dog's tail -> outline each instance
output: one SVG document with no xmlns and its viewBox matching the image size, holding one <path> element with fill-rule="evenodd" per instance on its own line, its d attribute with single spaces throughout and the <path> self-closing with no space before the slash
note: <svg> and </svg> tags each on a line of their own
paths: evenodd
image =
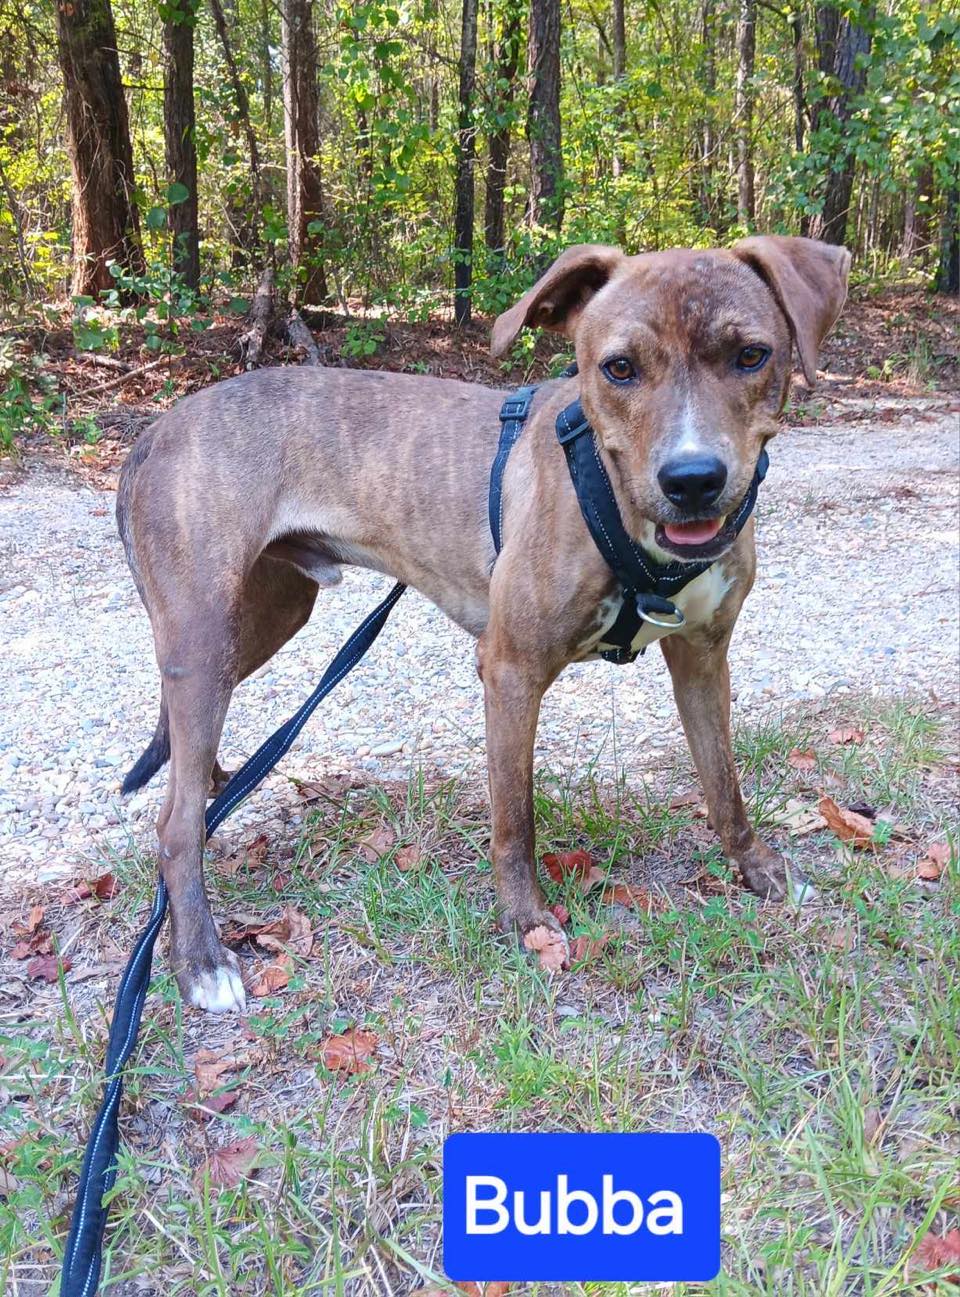
<svg viewBox="0 0 960 1297">
<path fill-rule="evenodd" d="M 122 786 L 122 794 L 129 794 L 143 787 L 170 758 L 170 745 L 167 706 L 161 698 L 160 714 L 154 736 L 146 749 L 125 777 Z"/>
</svg>

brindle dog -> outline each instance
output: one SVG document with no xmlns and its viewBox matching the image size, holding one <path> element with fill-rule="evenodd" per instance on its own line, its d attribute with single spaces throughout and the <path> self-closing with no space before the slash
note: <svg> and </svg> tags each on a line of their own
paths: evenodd
<svg viewBox="0 0 960 1297">
<path fill-rule="evenodd" d="M 537 885 L 532 800 L 532 752 L 542 694 L 568 663 L 594 657 L 619 609 L 619 588 L 585 526 L 554 429 L 556 414 L 578 395 L 593 426 L 625 526 L 659 560 L 716 560 L 675 598 L 687 621 L 673 633 L 645 624 L 636 644 L 661 639 L 683 725 L 721 845 L 755 893 L 781 899 L 787 882 L 783 860 L 754 835 L 741 798 L 729 734 L 728 642 L 755 573 L 753 522 L 735 536 L 724 522 L 747 492 L 761 449 L 775 433 L 790 381 L 792 344 L 812 385 L 819 346 L 845 302 L 849 254 L 841 248 L 802 239 L 757 236 L 724 251 L 671 251 L 630 257 L 605 245 L 571 247 L 493 328 L 493 354 L 505 354 L 524 325 L 545 325 L 573 339 L 580 374 L 542 384 L 524 433 L 510 456 L 504 482 L 504 545 L 496 563 L 487 517 L 488 486 L 504 393 L 476 385 L 400 374 L 317 368 L 266 369 L 221 382 L 178 403 L 140 439 L 123 468 L 117 516 L 129 563 L 152 625 L 161 677 L 160 719 L 154 739 L 126 781 L 126 790 L 142 785 L 170 756 L 170 781 L 158 824 L 161 866 L 172 908 L 172 961 L 185 1000 L 212 1011 L 244 1008 L 238 960 L 221 945 L 205 892 L 202 870 L 205 801 L 224 779 L 216 754 L 232 690 L 307 622 L 319 589 L 337 584 L 344 563 L 375 569 L 412 585 L 478 639 L 477 662 L 485 699 L 494 863 L 501 925 L 524 934 L 537 924 L 559 929 Z"/>
</svg>

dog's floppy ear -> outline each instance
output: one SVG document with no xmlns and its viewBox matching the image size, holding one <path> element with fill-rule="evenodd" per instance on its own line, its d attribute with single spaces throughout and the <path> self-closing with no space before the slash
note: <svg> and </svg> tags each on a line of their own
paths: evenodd
<svg viewBox="0 0 960 1297">
<path fill-rule="evenodd" d="M 493 326 L 490 352 L 496 359 L 506 353 L 524 326 L 546 326 L 570 336 L 574 321 L 591 297 L 605 285 L 625 255 L 613 246 L 584 244 L 572 247 L 564 251 L 530 290 L 512 307 L 498 317 Z"/>
<path fill-rule="evenodd" d="M 811 239 L 779 236 L 756 236 L 737 242 L 731 251 L 750 266 L 767 284 L 786 318 L 799 354 L 805 378 L 811 386 L 815 384 L 817 359 L 820 345 L 839 315 L 846 298 L 851 255 L 845 248 Z"/>
</svg>

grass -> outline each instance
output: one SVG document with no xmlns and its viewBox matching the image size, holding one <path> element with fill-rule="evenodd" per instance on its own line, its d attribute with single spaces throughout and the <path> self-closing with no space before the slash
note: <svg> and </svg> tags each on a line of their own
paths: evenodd
<svg viewBox="0 0 960 1297">
<path fill-rule="evenodd" d="M 210 872 L 220 914 L 271 917 L 286 903 L 310 915 L 317 941 L 281 994 L 251 1002 L 247 1020 L 206 1018 L 184 1010 L 161 959 L 127 1084 L 121 1162 L 108 1235 L 104 1288 L 120 1293 L 405 1296 L 422 1285 L 448 1291 L 439 1256 L 442 1138 L 452 1130 L 713 1130 L 724 1145 L 723 1275 L 710 1286 L 677 1285 L 678 1294 L 735 1297 L 882 1297 L 910 1291 L 905 1260 L 924 1233 L 956 1225 L 960 1207 L 958 1096 L 960 1092 L 960 892 L 955 848 L 940 884 L 917 884 L 911 867 L 927 846 L 952 834 L 951 732 L 922 705 L 868 703 L 839 717 L 813 713 L 737 734 L 737 749 L 752 815 L 820 893 L 813 907 L 764 906 L 738 888 L 697 807 L 681 796 L 693 778 L 680 758 L 648 785 L 539 777 L 536 802 L 540 851 L 585 846 L 612 876 L 661 894 L 668 904 L 649 913 L 605 906 L 600 890 L 547 884 L 550 899 L 568 905 L 573 933 L 614 934 L 598 955 L 572 972 L 550 976 L 494 932 L 485 803 L 481 791 L 457 780 L 357 787 L 312 801 L 298 838 L 271 831 L 266 853 L 214 852 Z M 0 1286 L 19 1297 L 49 1292 L 58 1268 L 83 1141 L 99 1099 L 101 1058 L 118 962 L 142 920 L 153 888 L 153 861 L 134 855 L 106 862 L 122 884 L 115 900 L 63 907 L 53 892 L 17 899 L 14 918 L 38 901 L 75 967 L 58 986 L 26 981 L 22 962 L 0 963 L 3 1199 L 0 1203 Z M 896 825 L 876 850 L 851 851 L 824 831 L 793 838 L 774 822 L 787 798 L 813 804 L 824 789 L 842 804 L 868 802 Z M 221 1084 L 237 1103 L 201 1124 L 182 1101 L 201 1047 L 239 1059 Z M 375 1066 L 354 1077 L 326 1070 L 321 1042 L 352 1024 L 376 1032 Z M 234 1189 L 216 1189 L 202 1170 L 212 1148 L 247 1138 L 257 1141 L 256 1173 Z M 616 1297 L 661 1291 L 652 1285 L 565 1284 L 564 1294 Z M 360 850 L 371 831 L 388 826 L 394 841 L 379 860 Z M 830 744 L 826 733 L 840 722 L 865 730 L 862 744 Z M 787 761 L 794 749 L 815 751 L 817 768 L 798 772 Z M 420 865 L 401 873 L 397 852 L 414 846 Z M 555 1285 L 528 1285 L 535 1297 L 561 1292 Z"/>
</svg>

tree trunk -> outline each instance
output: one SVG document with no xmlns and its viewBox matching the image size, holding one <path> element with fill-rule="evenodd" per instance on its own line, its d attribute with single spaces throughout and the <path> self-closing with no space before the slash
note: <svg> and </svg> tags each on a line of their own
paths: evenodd
<svg viewBox="0 0 960 1297">
<path fill-rule="evenodd" d="M 127 107 L 121 80 L 114 22 L 109 0 L 74 0 L 56 5 L 59 60 L 64 80 L 67 147 L 72 169 L 73 295 L 95 295 L 114 284 L 106 263 L 113 260 L 134 273 L 144 269 L 138 216 L 133 194 L 135 186 Z"/>
<path fill-rule="evenodd" d="M 168 6 L 163 32 L 165 56 L 164 79 L 164 123 L 167 177 L 187 190 L 187 197 L 168 206 L 168 225 L 172 238 L 172 265 L 187 285 L 195 289 L 199 286 L 199 228 L 194 93 L 194 29 L 199 0 L 179 0 L 179 4 Z"/>
<path fill-rule="evenodd" d="M 839 136 L 839 146 L 827 175 L 822 212 L 810 220 L 810 232 L 813 237 L 835 244 L 845 243 L 848 212 L 853 184 L 855 161 L 848 138 L 855 98 L 864 90 L 866 75 L 865 61 L 857 56 L 869 55 L 872 38 L 872 9 L 868 16 L 869 27 L 856 25 L 834 4 L 816 6 L 816 35 L 819 71 L 839 85 L 836 92 L 818 102 L 814 124 L 815 131 L 830 119 Z"/>
<path fill-rule="evenodd" d="M 504 194 L 511 139 L 509 116 L 514 97 L 514 84 L 518 70 L 521 35 L 521 0 L 506 0 L 502 31 L 497 45 L 494 66 L 496 85 L 493 97 L 500 123 L 490 134 L 488 146 L 488 166 L 486 178 L 484 226 L 486 248 L 492 255 L 502 258 L 505 250 Z"/>
<path fill-rule="evenodd" d="M 472 281 L 472 266 L 474 231 L 474 172 L 476 152 L 476 132 L 473 116 L 476 76 L 478 0 L 463 0 L 459 74 L 459 101 L 455 196 L 455 280 L 454 313 L 456 323 L 461 326 L 469 322 L 471 314 L 470 292 Z"/>
<path fill-rule="evenodd" d="M 736 35 L 737 53 L 737 66 L 735 92 L 735 108 L 738 196 L 737 206 L 738 222 L 744 229 L 751 229 L 755 214 L 753 144 L 754 77 L 756 37 L 756 0 L 740 0 Z"/>
<path fill-rule="evenodd" d="M 323 199 L 319 160 L 319 107 L 317 50 L 312 21 L 312 0 L 284 0 L 282 15 L 282 45 L 284 80 L 284 115 L 287 173 L 288 256 L 295 273 L 293 300 L 318 304 L 328 295 L 322 258 L 323 229 L 311 231 L 309 226 L 323 221 Z"/>
<path fill-rule="evenodd" d="M 911 262 L 919 251 L 929 244 L 930 235 L 929 226 L 930 198 L 933 187 L 933 179 L 931 167 L 925 164 L 920 171 L 905 197 L 905 201 L 901 256 L 905 263 Z"/>
<path fill-rule="evenodd" d="M 624 107 L 622 100 L 623 83 L 626 75 L 626 41 L 625 18 L 625 0 L 613 0 L 613 78 L 617 93 L 615 108 L 618 126 Z M 622 160 L 618 139 L 614 146 L 612 158 L 612 173 L 615 179 L 622 174 Z"/>
<path fill-rule="evenodd" d="M 255 261 L 259 260 L 258 248 L 263 202 L 263 188 L 259 148 L 251 120 L 249 99 L 231 44 L 225 15 L 221 0 L 210 0 L 210 7 L 227 67 L 236 110 L 247 140 L 249 154 L 252 184 L 252 202 L 240 229 L 234 231 L 242 243 L 242 253 Z"/>
<path fill-rule="evenodd" d="M 794 127 L 795 146 L 798 153 L 802 152 L 804 148 L 806 110 L 804 84 L 804 57 L 801 14 L 795 10 L 788 19 L 791 29 L 793 48 L 793 77 Z"/>
<path fill-rule="evenodd" d="M 938 293 L 953 294 L 960 294 L 960 189 L 952 188 L 944 195 L 944 207 L 941 223 L 939 263 L 936 279 L 935 288 Z"/>
<path fill-rule="evenodd" d="M 559 231 L 562 224 L 564 203 L 560 111 L 560 0 L 531 0 L 528 63 L 531 79 L 527 132 L 530 147 L 531 181 L 528 217 L 532 225 L 548 225 Z"/>
<path fill-rule="evenodd" d="M 713 178 L 716 141 L 714 122 L 714 99 L 716 91 L 716 0 L 701 0 L 701 46 L 700 77 L 705 103 L 698 130 L 700 145 L 698 199 L 701 222 L 707 226 L 713 223 Z"/>
</svg>

